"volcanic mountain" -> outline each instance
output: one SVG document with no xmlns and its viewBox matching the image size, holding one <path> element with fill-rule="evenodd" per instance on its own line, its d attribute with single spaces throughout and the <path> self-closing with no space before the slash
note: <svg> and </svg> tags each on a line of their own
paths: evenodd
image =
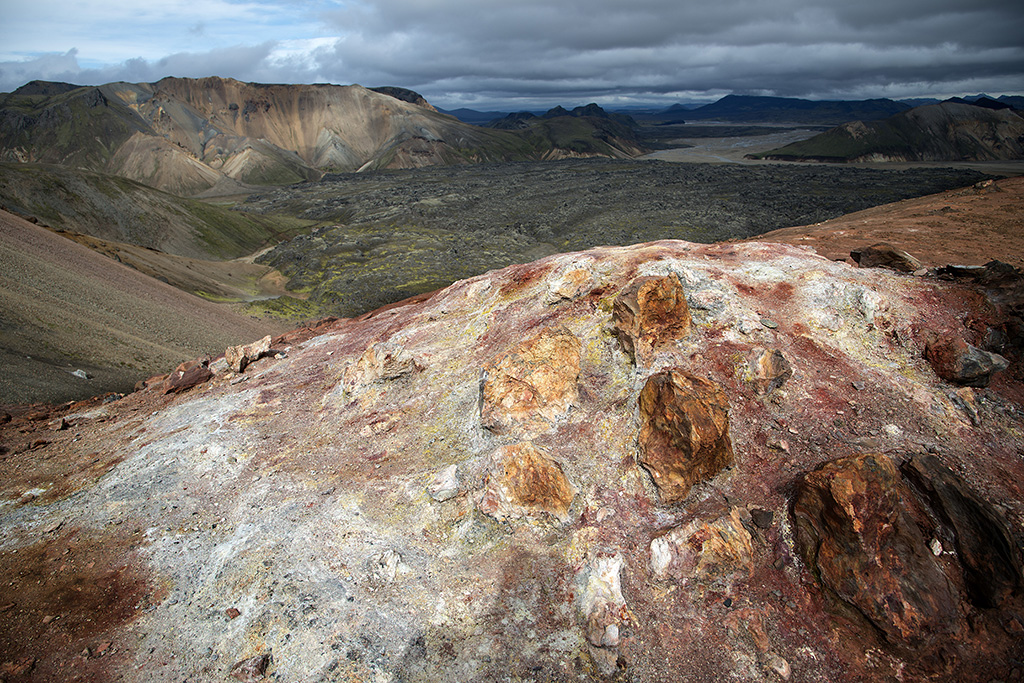
<svg viewBox="0 0 1024 683">
<path fill-rule="evenodd" d="M 319 178 L 323 171 L 351 171 L 374 168 L 400 168 L 481 161 L 559 157 L 558 143 L 549 136 L 524 136 L 469 125 L 436 111 L 416 94 L 401 88 L 367 89 L 357 85 L 264 85 L 219 78 L 166 78 L 154 83 L 114 83 L 93 87 L 34 82 L 0 98 L 0 160 L 75 166 L 122 176 L 182 195 L 194 195 L 215 186 L 231 189 L 235 184 L 284 184 Z M 586 155 L 604 152 L 585 150 Z M 565 154 L 580 154 L 575 148 Z"/>
<path fill-rule="evenodd" d="M 982 161 L 1024 159 L 1024 119 L 1018 111 L 1008 107 L 997 108 L 961 100 L 921 106 L 880 121 L 855 121 L 846 123 L 806 140 L 797 142 L 756 156 L 767 159 L 839 162 L 875 161 Z"/>
</svg>

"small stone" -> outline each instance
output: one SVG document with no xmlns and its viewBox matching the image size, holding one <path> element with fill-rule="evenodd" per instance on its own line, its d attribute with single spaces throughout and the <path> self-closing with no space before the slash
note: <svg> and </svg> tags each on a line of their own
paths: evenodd
<svg viewBox="0 0 1024 683">
<path fill-rule="evenodd" d="M 751 516 L 756 526 L 762 529 L 768 529 L 772 524 L 774 516 L 774 511 L 755 508 L 751 510 Z"/>
<path fill-rule="evenodd" d="M 66 430 L 69 426 L 69 424 L 65 418 L 61 416 L 61 418 L 50 423 L 49 426 L 50 430 L 55 431 L 61 431 Z"/>
<path fill-rule="evenodd" d="M 111 649 L 112 643 L 111 641 L 104 641 L 97 647 L 94 654 L 97 656 L 102 656 Z"/>
<path fill-rule="evenodd" d="M 853 388 L 859 391 L 863 391 L 866 387 L 866 383 L 859 381 L 853 381 L 852 384 Z"/>
<path fill-rule="evenodd" d="M 257 655 L 238 662 L 230 669 L 230 675 L 244 683 L 255 683 L 265 678 L 266 671 L 271 661 L 271 653 L 264 653 L 266 654 Z"/>
<path fill-rule="evenodd" d="M 80 654 L 80 656 L 87 659 L 92 656 L 92 652 L 90 648 L 86 646 Z"/>
<path fill-rule="evenodd" d="M 43 617 L 42 622 L 45 625 L 47 625 L 54 621 L 55 617 L 54 615 L 47 615 Z"/>
<path fill-rule="evenodd" d="M 777 329 L 779 324 L 769 319 L 765 318 L 761 318 L 760 323 L 765 327 L 771 329 Z"/>
<path fill-rule="evenodd" d="M 92 378 L 85 371 L 80 369 L 75 370 L 70 373 L 76 377 L 87 380 Z"/>
<path fill-rule="evenodd" d="M 777 655 L 772 654 L 767 657 L 766 663 L 769 669 L 778 675 L 784 680 L 789 680 L 791 673 L 791 667 L 787 660 Z"/>
<path fill-rule="evenodd" d="M 443 502 L 456 496 L 459 491 L 459 482 L 457 474 L 457 465 L 453 464 L 436 474 L 427 487 L 428 494 L 437 502 Z"/>
<path fill-rule="evenodd" d="M 231 607 L 225 610 L 226 616 L 231 620 L 233 620 L 241 615 L 241 611 L 234 607 Z"/>
<path fill-rule="evenodd" d="M 929 548 L 934 556 L 938 557 L 942 554 L 943 548 L 941 542 L 936 538 L 932 538 L 929 544 Z"/>
</svg>

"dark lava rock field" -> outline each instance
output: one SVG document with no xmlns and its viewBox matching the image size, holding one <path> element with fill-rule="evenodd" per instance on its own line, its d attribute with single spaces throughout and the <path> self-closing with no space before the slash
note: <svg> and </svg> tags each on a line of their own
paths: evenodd
<svg viewBox="0 0 1024 683">
<path fill-rule="evenodd" d="M 351 316 L 506 265 L 533 261 L 546 255 L 604 245 L 625 245 L 663 239 L 679 239 L 704 243 L 755 236 L 779 228 L 811 224 L 870 207 L 968 185 L 987 177 L 974 171 L 946 168 L 926 168 L 894 171 L 836 166 L 740 166 L 593 159 L 439 167 L 389 172 L 330 174 L 318 182 L 300 184 L 252 196 L 239 209 L 245 212 L 286 214 L 331 223 L 310 233 L 280 244 L 258 259 L 289 276 L 289 289 L 308 297 L 310 313 Z M 273 307 L 272 302 L 257 302 L 254 306 Z"/>
</svg>

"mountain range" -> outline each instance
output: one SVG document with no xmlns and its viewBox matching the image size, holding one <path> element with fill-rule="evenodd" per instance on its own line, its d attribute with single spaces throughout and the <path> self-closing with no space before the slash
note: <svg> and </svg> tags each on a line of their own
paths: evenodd
<svg viewBox="0 0 1024 683">
<path fill-rule="evenodd" d="M 570 130 L 513 132 L 485 129 L 437 112 L 417 94 L 401 88 L 368 89 L 358 85 L 265 85 L 220 78 L 166 78 L 154 83 L 112 83 L 96 87 L 36 81 L 0 98 L 0 160 L 60 164 L 121 176 L 181 195 L 196 195 L 215 188 L 222 194 L 243 185 L 278 185 L 317 179 L 323 172 L 406 168 L 437 164 L 600 155 L 628 156 L 641 150 L 628 139 L 620 149 L 616 133 L 600 130 L 595 138 L 590 127 L 575 120 Z"/>
<path fill-rule="evenodd" d="M 919 106 L 879 121 L 854 121 L 845 123 L 806 140 L 796 142 L 755 156 L 759 158 L 778 160 L 845 162 L 870 161 L 982 161 L 1024 159 L 1024 119 L 1019 112 L 1005 104 L 989 99 L 981 99 L 973 102 L 957 99 L 934 104 Z"/>
</svg>

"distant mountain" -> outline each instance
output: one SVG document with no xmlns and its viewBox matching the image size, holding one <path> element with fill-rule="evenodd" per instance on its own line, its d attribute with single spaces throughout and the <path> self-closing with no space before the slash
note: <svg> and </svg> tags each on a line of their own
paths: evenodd
<svg viewBox="0 0 1024 683">
<path fill-rule="evenodd" d="M 512 113 L 490 122 L 486 125 L 491 128 L 514 130 L 525 128 L 535 123 L 537 119 L 553 119 L 563 117 L 607 119 L 628 127 L 636 127 L 636 121 L 629 115 L 621 113 L 612 113 L 605 110 L 595 103 L 576 107 L 570 111 L 559 105 L 539 115 L 526 111 Z"/>
<path fill-rule="evenodd" d="M 560 155 L 548 138 L 533 136 L 528 140 L 514 133 L 469 125 L 437 112 L 415 92 L 391 86 L 374 91 L 357 85 L 264 85 L 219 78 L 188 79 L 166 78 L 155 83 L 111 83 L 96 88 L 34 82 L 10 94 L 0 96 L 0 160 L 66 165 L 122 176 L 181 195 L 195 195 L 224 184 L 278 185 L 317 179 L 326 171 L 350 171 L 486 161 L 547 158 Z"/>
<path fill-rule="evenodd" d="M 762 158 L 785 160 L 808 160 L 840 162 L 873 161 L 970 161 L 1024 159 L 1024 118 L 1010 108 L 992 109 L 987 106 L 967 103 L 961 100 L 917 107 L 881 121 L 845 123 L 809 139 L 758 155 Z"/>
<path fill-rule="evenodd" d="M 789 98 L 734 95 L 728 95 L 717 101 L 685 113 L 686 120 L 713 120 L 754 123 L 777 122 L 814 124 L 818 125 L 829 124 L 834 125 L 853 120 L 873 120 L 886 118 L 911 107 L 888 99 L 877 99 L 857 101 L 817 101 Z"/>
<path fill-rule="evenodd" d="M 465 123 L 477 125 L 482 125 L 505 116 L 509 112 L 499 111 L 480 111 L 467 108 L 460 108 L 449 110 L 438 108 L 438 112 L 452 116 Z"/>
</svg>

